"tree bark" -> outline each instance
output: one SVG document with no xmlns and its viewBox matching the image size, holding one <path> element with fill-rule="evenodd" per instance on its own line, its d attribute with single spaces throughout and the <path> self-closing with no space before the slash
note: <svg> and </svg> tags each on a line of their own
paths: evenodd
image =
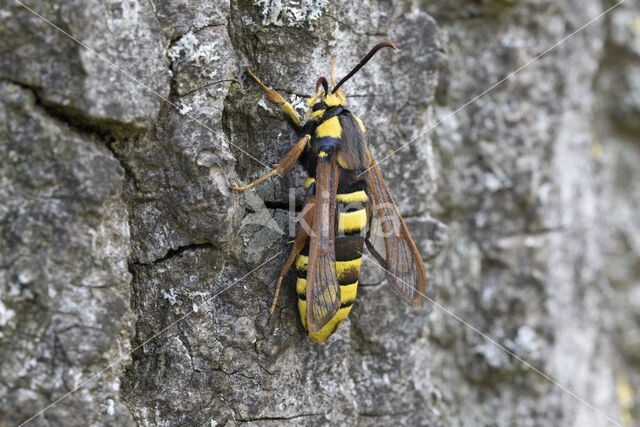
<svg viewBox="0 0 640 427">
<path fill-rule="evenodd" d="M 639 423 L 640 403 L 632 390 L 640 389 L 640 145 L 640 29 L 637 0 L 628 0 L 594 21 L 615 2 L 528 0 L 354 2 L 247 0 L 22 1 L 0 0 L 0 281 L 0 427 L 30 420 L 31 425 L 339 425 L 599 425 Z M 363 120 L 372 151 L 427 265 L 430 302 L 411 309 L 390 291 L 379 268 L 365 261 L 357 301 L 348 319 L 325 345 L 309 341 L 300 323 L 293 275 L 287 275 L 274 316 L 268 316 L 275 283 L 295 232 L 292 210 L 303 201 L 303 168 L 239 194 L 228 186 L 243 185 L 266 173 L 300 138 L 244 70 L 245 65 L 303 114 L 319 76 L 329 77 L 331 58 L 337 53 L 336 78 L 344 76 L 374 44 L 392 40 L 401 51 L 383 50 L 343 87 L 349 108 Z"/>
</svg>

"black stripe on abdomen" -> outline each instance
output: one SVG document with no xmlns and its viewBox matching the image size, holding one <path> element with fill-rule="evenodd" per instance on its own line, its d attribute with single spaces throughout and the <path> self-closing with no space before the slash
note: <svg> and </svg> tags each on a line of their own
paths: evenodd
<svg viewBox="0 0 640 427">
<path fill-rule="evenodd" d="M 364 236 L 360 233 L 358 234 L 353 234 L 338 236 L 335 239 L 335 253 L 336 261 L 348 261 L 361 258 L 364 241 Z"/>
</svg>

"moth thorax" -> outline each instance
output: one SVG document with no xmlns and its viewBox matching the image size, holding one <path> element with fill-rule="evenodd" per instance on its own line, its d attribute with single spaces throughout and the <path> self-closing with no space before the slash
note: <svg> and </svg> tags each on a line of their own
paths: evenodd
<svg viewBox="0 0 640 427">
<path fill-rule="evenodd" d="M 333 93 L 322 97 L 322 101 L 329 107 L 341 106 L 345 106 L 346 104 L 345 99 L 342 98 L 336 94 Z"/>
</svg>

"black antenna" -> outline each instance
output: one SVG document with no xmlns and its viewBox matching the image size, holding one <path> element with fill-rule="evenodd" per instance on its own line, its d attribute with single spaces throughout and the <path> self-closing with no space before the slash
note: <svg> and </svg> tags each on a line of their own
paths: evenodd
<svg viewBox="0 0 640 427">
<path fill-rule="evenodd" d="M 332 93 L 335 93 L 340 86 L 350 78 L 361 68 L 374 56 L 376 52 L 382 48 L 386 47 L 390 47 L 397 51 L 399 50 L 392 42 L 386 41 L 387 42 L 382 42 L 373 47 L 370 51 L 360 62 L 357 66 L 353 68 L 351 72 L 347 76 L 340 80 L 336 86 L 333 89 Z"/>
</svg>

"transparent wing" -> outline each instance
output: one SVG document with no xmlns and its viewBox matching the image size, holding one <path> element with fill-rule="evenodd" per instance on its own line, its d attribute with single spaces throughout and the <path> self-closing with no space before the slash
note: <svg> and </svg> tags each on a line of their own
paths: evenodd
<svg viewBox="0 0 640 427">
<path fill-rule="evenodd" d="M 369 190 L 375 214 L 371 228 L 370 236 L 379 244 L 380 233 L 384 239 L 384 245 L 381 249 L 379 245 L 367 245 L 370 251 L 386 270 L 386 277 L 395 292 L 412 306 L 419 306 L 426 291 L 426 270 L 422 259 L 415 245 L 381 174 L 376 164 L 372 161 L 369 171 Z"/>
<path fill-rule="evenodd" d="M 341 302 L 340 289 L 336 270 L 335 249 L 335 221 L 336 197 L 338 182 L 338 169 L 334 159 L 329 160 L 327 157 L 318 159 L 316 174 L 316 202 L 309 251 L 309 259 L 306 282 L 307 320 L 307 326 L 310 333 L 318 332 L 339 311 Z"/>
</svg>

